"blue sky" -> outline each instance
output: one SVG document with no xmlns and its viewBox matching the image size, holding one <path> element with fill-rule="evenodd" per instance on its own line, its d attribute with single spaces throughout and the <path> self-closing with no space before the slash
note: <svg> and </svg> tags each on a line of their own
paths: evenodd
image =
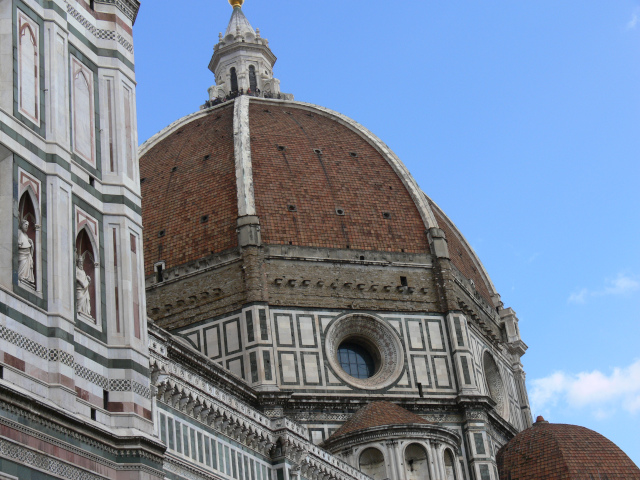
<svg viewBox="0 0 640 480">
<path fill-rule="evenodd" d="M 506 304 L 516 310 L 528 352 L 523 358 L 534 415 L 542 414 L 551 422 L 583 425 L 607 436 L 640 465 L 640 303 L 640 0 L 514 0 L 393 2 L 376 0 L 335 1 L 247 0 L 244 11 L 254 27 L 258 27 L 279 59 L 274 71 L 283 91 L 294 93 L 296 99 L 329 107 L 356 119 L 383 139 L 405 163 L 423 189 L 448 213 L 478 253 Z M 219 31 L 225 30 L 232 9 L 225 0 L 143 0 L 135 29 L 139 137 L 141 142 L 183 115 L 193 112 L 207 99 L 207 88 L 215 82 L 207 67 Z"/>
</svg>

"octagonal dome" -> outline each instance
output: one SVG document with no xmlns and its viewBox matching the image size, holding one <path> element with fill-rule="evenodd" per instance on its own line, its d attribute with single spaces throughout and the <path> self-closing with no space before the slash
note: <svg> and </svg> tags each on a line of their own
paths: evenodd
<svg viewBox="0 0 640 480">
<path fill-rule="evenodd" d="M 146 272 L 150 275 L 156 262 L 162 261 L 169 269 L 238 247 L 237 220 L 244 217 L 258 217 L 262 244 L 418 254 L 430 254 L 427 231 L 431 228 L 441 228 L 446 235 L 453 263 L 474 285 L 490 306 L 495 291 L 482 265 L 453 223 L 420 189 L 404 165 L 388 147 L 364 127 L 337 112 L 300 102 L 242 96 L 235 100 L 182 118 L 147 141 L 140 149 Z"/>
</svg>

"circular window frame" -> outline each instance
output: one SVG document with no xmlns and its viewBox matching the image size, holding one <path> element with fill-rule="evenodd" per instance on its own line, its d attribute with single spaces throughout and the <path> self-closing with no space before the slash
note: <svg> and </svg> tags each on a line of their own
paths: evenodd
<svg viewBox="0 0 640 480">
<path fill-rule="evenodd" d="M 382 320 L 372 315 L 360 314 L 349 314 L 335 320 L 330 324 L 325 337 L 325 353 L 332 371 L 344 382 L 353 387 L 366 390 L 380 390 L 388 387 L 397 381 L 404 370 L 404 351 L 401 340 L 393 328 Z M 375 373 L 372 377 L 365 379 L 360 379 L 353 377 L 343 370 L 338 358 L 338 348 L 345 342 L 356 343 L 366 349 L 373 356 L 375 363 Z"/>
</svg>

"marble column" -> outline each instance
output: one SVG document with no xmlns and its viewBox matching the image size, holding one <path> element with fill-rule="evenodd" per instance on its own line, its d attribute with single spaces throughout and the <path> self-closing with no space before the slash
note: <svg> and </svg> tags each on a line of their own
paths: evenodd
<svg viewBox="0 0 640 480">
<path fill-rule="evenodd" d="M 436 465 L 436 456 L 434 450 L 433 451 L 431 440 L 426 443 L 428 454 L 428 460 L 430 475 L 431 480 L 441 480 L 437 470 Z"/>
<path fill-rule="evenodd" d="M 400 468 L 397 455 L 397 441 L 388 441 L 384 443 L 387 450 L 388 465 L 386 470 L 388 477 L 393 480 L 403 480 L 404 476 Z"/>
</svg>

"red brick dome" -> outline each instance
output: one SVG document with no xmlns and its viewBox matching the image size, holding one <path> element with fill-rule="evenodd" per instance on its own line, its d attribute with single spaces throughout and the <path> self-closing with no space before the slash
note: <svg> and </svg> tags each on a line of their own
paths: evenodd
<svg viewBox="0 0 640 480">
<path fill-rule="evenodd" d="M 612 442 L 596 432 L 580 426 L 561 424 L 551 424 L 538 417 L 538 421 L 530 428 L 518 434 L 497 453 L 500 480 L 581 480 L 585 479 L 632 480 L 640 480 L 640 470 L 626 454 Z"/>
<path fill-rule="evenodd" d="M 429 253 L 428 228 L 439 227 L 446 233 L 453 263 L 468 278 L 472 280 L 481 296 L 490 304 L 494 289 L 480 262 L 453 224 L 421 191 L 407 170 L 388 147 L 363 127 L 336 112 L 300 102 L 271 100 L 243 97 L 250 148 L 251 180 L 246 190 L 253 198 L 263 244 L 324 248 L 400 252 L 420 254 Z M 244 215 L 239 206 L 239 178 L 249 174 L 238 160 L 239 99 L 180 119 L 146 142 L 140 151 L 146 274 L 151 275 L 156 262 L 165 261 L 164 268 L 169 269 L 238 247 L 236 220 Z"/>
</svg>

